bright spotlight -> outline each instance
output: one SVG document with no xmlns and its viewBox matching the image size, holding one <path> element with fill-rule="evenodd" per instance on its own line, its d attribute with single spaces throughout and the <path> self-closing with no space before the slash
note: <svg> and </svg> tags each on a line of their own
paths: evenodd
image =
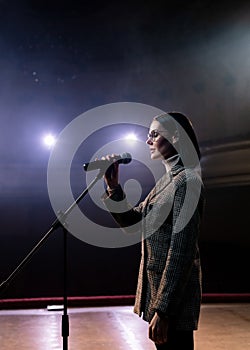
<svg viewBox="0 0 250 350">
<path fill-rule="evenodd" d="M 136 134 L 132 133 L 128 134 L 125 136 L 125 138 L 126 140 L 131 141 L 136 141 L 137 139 L 137 138 Z"/>
<path fill-rule="evenodd" d="M 52 134 L 48 134 L 44 136 L 43 141 L 44 145 L 49 148 L 51 148 L 55 145 L 56 141 L 56 139 Z"/>
</svg>

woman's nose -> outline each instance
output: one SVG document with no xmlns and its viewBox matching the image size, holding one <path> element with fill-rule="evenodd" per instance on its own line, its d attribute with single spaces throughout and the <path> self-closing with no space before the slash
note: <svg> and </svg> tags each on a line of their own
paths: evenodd
<svg viewBox="0 0 250 350">
<path fill-rule="evenodd" d="M 153 142 L 151 138 L 149 136 L 146 141 L 146 144 L 151 145 L 153 144 Z"/>
</svg>

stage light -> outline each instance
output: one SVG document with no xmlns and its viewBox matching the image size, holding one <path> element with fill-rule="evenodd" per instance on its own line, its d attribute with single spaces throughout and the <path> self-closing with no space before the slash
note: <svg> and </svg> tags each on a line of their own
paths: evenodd
<svg viewBox="0 0 250 350">
<path fill-rule="evenodd" d="M 136 134 L 132 133 L 128 134 L 125 136 L 125 138 L 126 140 L 131 141 L 137 141 L 138 138 L 137 138 Z"/>
<path fill-rule="evenodd" d="M 52 135 L 52 134 L 48 134 L 44 136 L 43 141 L 44 145 L 48 148 L 52 148 L 55 144 L 56 143 L 56 139 L 55 136 Z"/>
</svg>

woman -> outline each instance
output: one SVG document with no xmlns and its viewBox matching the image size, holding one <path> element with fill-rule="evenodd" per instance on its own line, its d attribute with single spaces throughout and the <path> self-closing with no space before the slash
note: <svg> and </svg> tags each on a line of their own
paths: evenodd
<svg viewBox="0 0 250 350">
<path fill-rule="evenodd" d="M 172 112 L 156 116 L 151 123 L 147 140 L 152 160 L 161 159 L 165 166 L 166 172 L 142 203 L 137 207 L 133 208 L 127 203 L 125 194 L 119 184 L 118 163 L 114 162 L 104 175 L 107 186 L 104 202 L 115 219 L 124 230 L 130 233 L 140 228 L 142 232 L 142 253 L 134 311 L 136 313 L 149 323 L 149 337 L 155 344 L 157 349 L 175 349 L 190 350 L 194 348 L 193 331 L 197 329 L 201 302 L 201 273 L 198 243 L 199 230 L 203 206 L 202 185 L 199 169 L 200 152 L 195 134 L 189 119 L 180 113 Z M 110 161 L 114 160 L 114 155 L 105 157 Z"/>
</svg>

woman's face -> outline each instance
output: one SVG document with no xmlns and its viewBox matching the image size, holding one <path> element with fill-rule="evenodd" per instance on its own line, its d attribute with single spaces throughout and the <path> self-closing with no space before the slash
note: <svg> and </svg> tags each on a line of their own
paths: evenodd
<svg viewBox="0 0 250 350">
<path fill-rule="evenodd" d="M 172 145 L 168 140 L 168 138 L 171 142 L 171 137 L 169 136 L 167 131 L 163 129 L 162 125 L 156 120 L 153 120 L 153 121 L 150 126 L 148 138 L 146 142 L 149 146 L 151 155 L 151 159 L 166 159 L 176 154 L 175 148 Z"/>
</svg>

